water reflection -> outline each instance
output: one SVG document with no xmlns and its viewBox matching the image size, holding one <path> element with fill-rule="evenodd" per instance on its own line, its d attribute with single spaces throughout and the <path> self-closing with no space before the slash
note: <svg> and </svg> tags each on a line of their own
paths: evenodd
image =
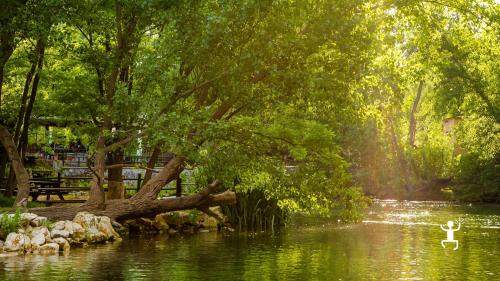
<svg viewBox="0 0 500 281">
<path fill-rule="evenodd" d="M 85 249 L 75 249 L 67 256 L 31 256 L 0 259 L 0 279 L 5 280 L 260 280 L 444 280 L 483 279 L 500 280 L 500 208 L 493 206 L 464 206 L 444 203 L 380 201 L 368 213 L 365 222 L 357 225 L 340 226 L 335 223 L 323 220 L 298 224 L 289 228 L 283 233 L 274 235 L 266 234 L 237 234 L 226 236 L 215 233 L 204 233 L 191 237 L 170 238 L 165 237 L 128 239 L 120 243 L 93 246 Z M 449 220 L 455 220 L 463 217 L 462 229 L 454 234 L 460 242 L 460 248 L 456 251 L 441 248 L 440 242 L 446 235 L 438 226 Z"/>
</svg>

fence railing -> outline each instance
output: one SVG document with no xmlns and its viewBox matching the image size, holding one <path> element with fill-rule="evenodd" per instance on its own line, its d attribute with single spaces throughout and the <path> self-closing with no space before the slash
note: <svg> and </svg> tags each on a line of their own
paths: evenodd
<svg viewBox="0 0 500 281">
<path fill-rule="evenodd" d="M 30 179 L 30 184 L 35 188 L 40 187 L 45 189 L 50 188 L 55 190 L 58 189 L 63 189 L 66 191 L 89 191 L 90 187 L 86 186 L 74 185 L 76 181 L 86 181 L 90 182 L 92 179 L 92 177 L 63 177 L 59 172 L 56 177 L 46 177 L 34 178 Z M 183 183 L 181 178 L 179 176 L 175 182 L 175 187 L 169 187 L 166 184 L 161 190 L 175 190 L 176 197 L 182 196 L 183 192 L 183 186 L 189 186 L 195 184 L 187 183 Z M 127 177 L 123 178 L 123 181 L 129 181 L 135 182 L 135 186 L 132 187 L 128 186 L 125 187 L 126 190 L 132 190 L 139 191 L 141 187 L 144 180 L 142 174 L 138 173 L 136 178 Z M 6 186 L 7 178 L 0 178 L 0 190 L 5 190 Z M 109 178 L 105 177 L 105 181 L 108 181 Z M 104 189 L 107 191 L 107 188 Z"/>
</svg>

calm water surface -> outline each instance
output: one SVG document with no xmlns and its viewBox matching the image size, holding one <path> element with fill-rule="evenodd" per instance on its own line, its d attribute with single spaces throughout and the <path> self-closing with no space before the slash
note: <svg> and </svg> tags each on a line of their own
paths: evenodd
<svg viewBox="0 0 500 281">
<path fill-rule="evenodd" d="M 68 256 L 45 257 L 36 255 L 5 258 L 0 258 L 0 279 L 5 280 L 492 280 L 500 280 L 500 206 L 458 205 L 441 202 L 413 202 L 377 201 L 367 214 L 363 223 L 345 226 L 328 220 L 298 222 L 280 234 L 237 234 L 225 235 L 214 233 L 203 233 L 190 237 L 169 238 L 165 237 L 127 239 L 120 243 L 92 246 L 85 249 L 73 249 Z M 460 218 L 464 219 L 461 230 L 455 234 L 460 243 L 458 251 L 442 248 L 439 242 L 447 237 L 438 225 Z"/>
</svg>

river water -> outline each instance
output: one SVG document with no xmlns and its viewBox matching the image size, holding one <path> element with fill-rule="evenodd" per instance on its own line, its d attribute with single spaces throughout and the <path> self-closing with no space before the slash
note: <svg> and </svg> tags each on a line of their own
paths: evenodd
<svg viewBox="0 0 500 281">
<path fill-rule="evenodd" d="M 500 206 L 470 205 L 461 205 L 442 202 L 419 202 L 377 201 L 368 211 L 362 224 L 342 225 L 330 220 L 300 219 L 280 233 L 236 234 L 200 233 L 190 237 L 177 237 L 131 238 L 119 243 L 91 246 L 84 249 L 74 249 L 66 256 L 38 256 L 34 255 L 0 258 L 0 280 L 236 280 L 459 280 L 500 280 Z M 459 243 L 459 249 L 454 252 L 452 244 L 446 244 L 447 248 L 441 246 L 440 241 L 446 238 L 446 232 L 440 229 L 439 224 L 462 219 L 461 229 L 454 234 Z"/>
</svg>

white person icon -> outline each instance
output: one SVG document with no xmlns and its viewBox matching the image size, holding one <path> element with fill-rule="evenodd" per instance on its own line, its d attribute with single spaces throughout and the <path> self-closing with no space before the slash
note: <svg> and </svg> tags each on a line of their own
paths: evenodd
<svg viewBox="0 0 500 281">
<path fill-rule="evenodd" d="M 447 223 L 447 227 L 448 225 L 449 229 L 444 228 L 443 225 L 440 225 L 440 226 L 442 230 L 447 232 L 447 239 L 441 241 L 441 245 L 445 248 L 445 243 L 454 243 L 457 245 L 452 249 L 457 250 L 458 248 L 458 240 L 455 240 L 454 237 L 454 232 L 459 230 L 460 228 L 460 220 L 459 218 L 458 227 L 455 229 L 453 229 L 453 225 L 454 225 L 453 221 L 448 221 Z"/>
</svg>

